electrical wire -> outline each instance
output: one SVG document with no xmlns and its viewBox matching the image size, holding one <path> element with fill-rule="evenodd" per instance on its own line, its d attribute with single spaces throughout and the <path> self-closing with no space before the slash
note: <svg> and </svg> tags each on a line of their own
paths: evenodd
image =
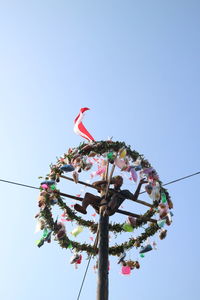
<svg viewBox="0 0 200 300">
<path fill-rule="evenodd" d="M 34 189 L 38 189 L 39 191 L 40 188 L 28 185 L 24 184 L 11 181 L 0 179 L 1 182 L 3 182 L 7 183 L 21 186 Z"/>
<path fill-rule="evenodd" d="M 188 178 L 196 175 L 200 174 L 200 170 L 199 172 L 194 173 L 190 175 L 188 175 L 184 177 L 174 180 L 164 184 L 161 185 L 164 186 L 177 182 Z M 144 192 L 140 192 L 140 194 L 146 193 L 146 191 L 142 191 Z"/>
<path fill-rule="evenodd" d="M 0 179 L 0 182 L 2 182 L 16 185 L 29 188 L 35 189 L 39 190 L 41 188 L 33 186 L 20 183 L 12 181 L 4 180 L 5 179 Z M 200 170 L 199 172 L 194 173 L 190 175 L 188 175 L 184 177 L 174 180 L 164 184 L 161 185 L 164 186 L 180 181 L 196 175 L 200 174 Z M 146 191 L 142 192 L 139 194 L 145 193 L 145 192 Z"/>
<path fill-rule="evenodd" d="M 91 254 L 87 265 L 83 279 L 81 285 L 77 299 L 78 300 L 80 299 L 80 297 L 83 286 L 87 273 L 90 263 L 92 256 Z"/>
<path fill-rule="evenodd" d="M 85 271 L 83 279 L 81 285 L 77 299 L 78 300 L 80 299 L 80 297 L 83 286 L 87 273 L 90 263 L 92 256 L 92 254 L 90 254 L 89 260 Z M 95 240 L 94 245 L 93 247 L 97 247 L 98 241 L 98 237 L 99 233 L 98 230 L 96 236 Z"/>
<path fill-rule="evenodd" d="M 164 186 L 177 182 L 190 177 L 200 174 L 200 172 L 196 172 L 196 173 L 183 177 L 172 181 L 164 184 L 161 186 Z"/>
<path fill-rule="evenodd" d="M 21 186 L 25 187 L 39 190 L 41 188 L 37 187 L 28 185 L 20 183 L 14 182 L 15 181 L 10 181 L 2 179 L 0 179 L 1 182 L 12 184 Z M 164 186 L 180 181 L 196 175 L 200 174 L 200 170 L 199 172 L 194 173 L 190 175 L 188 175 L 184 177 L 174 180 L 164 184 L 161 185 Z M 144 193 L 143 191 L 142 193 Z"/>
</svg>

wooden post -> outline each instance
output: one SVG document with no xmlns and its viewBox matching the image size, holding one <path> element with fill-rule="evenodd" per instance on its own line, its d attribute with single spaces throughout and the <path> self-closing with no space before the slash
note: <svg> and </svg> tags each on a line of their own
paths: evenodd
<svg viewBox="0 0 200 300">
<path fill-rule="evenodd" d="M 109 284 L 108 275 L 108 268 L 109 246 L 109 216 L 104 216 L 104 212 L 105 206 L 101 206 L 100 209 L 100 215 L 98 227 L 99 241 L 99 251 L 98 256 L 99 254 L 98 265 L 98 275 L 97 296 L 97 300 L 108 300 L 108 288 Z M 108 189 L 112 175 L 110 173 L 110 175 L 106 190 L 101 192 L 101 196 L 105 195 L 105 199 L 108 193 Z M 107 164 L 106 172 L 104 176 L 104 180 L 108 181 L 108 177 L 109 161 Z M 106 199 L 102 200 L 102 202 L 106 204 Z"/>
<path fill-rule="evenodd" d="M 98 277 L 97 296 L 97 300 L 108 300 L 108 267 L 109 243 L 109 237 L 108 230 L 109 218 L 108 216 L 104 216 L 103 214 L 104 213 L 100 214 L 99 225 L 99 250 L 98 271 Z"/>
</svg>

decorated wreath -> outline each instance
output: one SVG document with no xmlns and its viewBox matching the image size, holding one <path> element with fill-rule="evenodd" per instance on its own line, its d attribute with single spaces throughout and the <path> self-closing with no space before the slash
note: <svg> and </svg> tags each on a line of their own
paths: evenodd
<svg viewBox="0 0 200 300">
<path fill-rule="evenodd" d="M 115 234 L 125 232 L 133 232 L 134 229 L 143 228 L 143 232 L 136 237 L 130 237 L 128 241 L 109 247 L 109 255 L 116 255 L 120 257 L 119 262 L 122 266 L 122 274 L 128 274 L 132 268 L 139 268 L 139 261 L 125 260 L 126 251 L 134 247 L 139 249 L 140 258 L 146 253 L 156 247 L 149 242 L 149 238 L 158 232 L 160 239 L 165 238 L 167 233 L 165 226 L 169 226 L 172 222 L 172 211 L 173 205 L 168 192 L 163 186 L 156 171 L 144 157 L 123 142 L 109 140 L 105 141 L 97 141 L 91 140 L 86 143 L 81 143 L 78 147 L 70 148 L 62 157 L 58 158 L 56 163 L 50 165 L 50 171 L 41 183 L 40 188 L 40 194 L 38 200 L 39 211 L 36 216 L 37 220 L 37 230 L 44 230 L 41 239 L 37 241 L 37 246 L 40 247 L 46 242 L 50 242 L 53 235 L 62 248 L 71 249 L 75 253 L 70 263 L 80 264 L 82 259 L 81 252 L 85 251 L 89 255 L 97 256 L 98 252 L 98 246 L 94 244 L 80 243 L 70 238 L 65 226 L 65 221 L 69 220 L 77 226 L 72 230 L 71 235 L 75 237 L 82 232 L 84 227 L 87 227 L 93 234 L 97 232 L 98 224 L 93 220 L 86 220 L 80 216 L 75 209 L 71 207 L 64 197 L 71 198 L 80 202 L 84 199 L 80 196 L 74 196 L 61 193 L 58 187 L 60 180 L 65 179 L 88 186 L 95 189 L 94 183 L 88 183 L 80 181 L 83 172 L 90 172 L 90 181 L 98 177 L 103 178 L 108 170 L 109 165 L 115 168 L 117 175 L 124 176 L 137 184 L 139 179 L 147 182 L 143 192 L 148 194 L 149 199 L 151 203 L 138 200 L 142 204 L 146 204 L 149 208 L 144 214 L 140 215 L 129 213 L 127 219 L 122 223 L 109 223 L 109 231 Z M 53 210 L 57 205 L 63 212 L 60 219 L 53 216 Z M 65 176 L 68 172 L 70 177 Z"/>
</svg>

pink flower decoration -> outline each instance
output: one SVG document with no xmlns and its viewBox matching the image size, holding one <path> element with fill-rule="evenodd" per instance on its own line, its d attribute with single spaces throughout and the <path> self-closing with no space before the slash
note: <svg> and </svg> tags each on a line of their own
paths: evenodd
<svg viewBox="0 0 200 300">
<path fill-rule="evenodd" d="M 101 167 L 96 171 L 96 175 L 100 175 L 104 173 L 106 171 L 106 167 Z"/>
<path fill-rule="evenodd" d="M 40 186 L 44 189 L 48 189 L 48 185 L 47 184 L 43 184 Z"/>
<path fill-rule="evenodd" d="M 131 268 L 128 266 L 122 266 L 121 273 L 124 275 L 130 275 L 131 273 Z"/>
</svg>

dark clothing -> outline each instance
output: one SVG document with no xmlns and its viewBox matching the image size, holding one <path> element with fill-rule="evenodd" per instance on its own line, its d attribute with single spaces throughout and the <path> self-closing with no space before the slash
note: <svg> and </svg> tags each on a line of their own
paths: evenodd
<svg viewBox="0 0 200 300">
<path fill-rule="evenodd" d="M 112 190 L 112 195 L 109 200 L 108 203 L 107 210 L 109 211 L 109 215 L 111 215 L 115 213 L 117 209 L 118 209 L 125 199 L 131 199 L 135 196 L 128 190 L 123 190 L 115 191 L 117 190 Z"/>
<path fill-rule="evenodd" d="M 111 215 L 115 213 L 117 209 L 118 209 L 125 199 L 132 199 L 134 195 L 128 190 L 123 190 L 117 189 L 119 190 L 113 189 L 109 189 L 107 197 L 107 210 L 109 215 Z M 100 197 L 89 193 L 86 193 L 82 203 L 82 206 L 86 209 L 88 205 L 92 205 L 94 209 L 98 212 L 101 201 L 105 198 L 104 196 Z"/>
</svg>

